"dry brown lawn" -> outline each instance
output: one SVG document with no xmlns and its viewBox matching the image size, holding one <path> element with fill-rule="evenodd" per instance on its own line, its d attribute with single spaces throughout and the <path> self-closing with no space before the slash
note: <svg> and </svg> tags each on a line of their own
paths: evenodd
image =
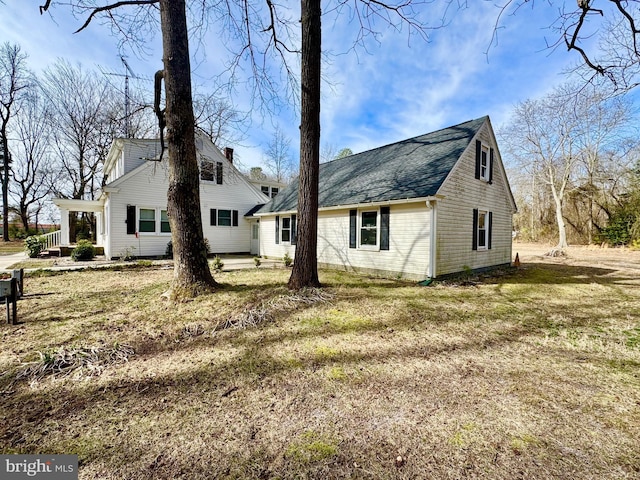
<svg viewBox="0 0 640 480">
<path fill-rule="evenodd" d="M 25 281 L 26 296 L 19 304 L 20 326 L 1 325 L 0 382 L 0 450 L 5 453 L 78 453 L 81 479 L 341 478 L 384 479 L 533 478 L 640 479 L 640 253 L 609 249 L 601 260 L 579 256 L 580 249 L 570 250 L 570 258 L 548 259 L 538 247 L 517 245 L 523 267 L 490 275 L 435 283 L 430 287 L 327 270 L 320 273 L 325 289 L 294 296 L 286 290 L 287 269 L 260 269 L 225 273 L 215 276 L 225 287 L 214 294 L 177 304 L 160 299 L 170 282 L 171 270 L 146 268 L 30 275 Z"/>
</svg>

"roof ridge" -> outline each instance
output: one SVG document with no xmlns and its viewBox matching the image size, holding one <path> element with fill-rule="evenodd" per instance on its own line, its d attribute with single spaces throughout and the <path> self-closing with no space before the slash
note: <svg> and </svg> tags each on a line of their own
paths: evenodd
<svg viewBox="0 0 640 480">
<path fill-rule="evenodd" d="M 485 119 L 489 117 L 488 114 L 480 117 L 473 119 L 468 120 L 457 124 L 445 127 L 432 131 L 421 134 L 408 138 L 383 145 L 359 152 L 345 157 L 337 158 L 328 161 L 321 164 L 322 165 L 326 165 L 338 161 L 343 160 L 385 148 L 394 145 L 412 141 L 412 140 L 429 135 L 435 134 L 439 132 L 458 127 L 462 125 L 474 122 L 480 120 Z"/>
</svg>

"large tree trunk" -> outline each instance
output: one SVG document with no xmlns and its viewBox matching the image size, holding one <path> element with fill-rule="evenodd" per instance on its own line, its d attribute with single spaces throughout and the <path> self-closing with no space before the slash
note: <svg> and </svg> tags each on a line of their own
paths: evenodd
<svg viewBox="0 0 640 480">
<path fill-rule="evenodd" d="M 562 193 L 557 191 L 554 185 L 552 185 L 552 192 L 554 200 L 555 206 L 556 219 L 558 228 L 558 245 L 555 247 L 559 250 L 565 250 L 568 246 L 566 232 L 566 230 L 563 213 L 563 202 Z"/>
<path fill-rule="evenodd" d="M 9 171 L 9 153 L 6 128 L 6 122 L 4 122 L 2 126 L 2 131 L 0 135 L 0 142 L 2 142 L 3 150 L 3 161 L 1 178 L 2 182 L 2 195 L 3 201 L 2 205 L 3 227 L 3 240 L 6 242 L 10 241 L 9 234 L 9 212 L 8 195 Z M 7 112 L 7 120 L 9 117 L 9 112 Z"/>
<path fill-rule="evenodd" d="M 160 0 L 160 7 L 162 35 L 163 39 L 164 71 L 166 94 L 166 138 L 168 146 L 169 168 L 168 213 L 172 234 L 174 257 L 174 282 L 170 296 L 177 298 L 196 295 L 205 291 L 209 291 L 216 285 L 209 267 L 202 226 L 199 184 L 199 173 L 195 145 L 195 133 L 192 98 L 185 0 Z"/>
<path fill-rule="evenodd" d="M 297 242 L 294 265 L 288 286 L 293 289 L 320 286 L 317 268 L 317 237 L 320 130 L 321 36 L 321 0 L 301 0 L 302 41 L 301 92 L 300 165 L 298 203 Z"/>
</svg>

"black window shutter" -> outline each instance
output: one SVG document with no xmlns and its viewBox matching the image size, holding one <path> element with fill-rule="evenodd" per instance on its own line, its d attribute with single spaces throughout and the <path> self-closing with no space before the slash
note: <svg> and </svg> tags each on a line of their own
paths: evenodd
<svg viewBox="0 0 640 480">
<path fill-rule="evenodd" d="M 127 205 L 126 218 L 127 230 L 127 234 L 136 234 L 136 207 L 133 205 Z"/>
<path fill-rule="evenodd" d="M 279 221 L 280 217 L 278 216 L 277 216 L 275 218 L 275 243 L 278 244 L 280 243 Z"/>
<path fill-rule="evenodd" d="M 216 167 L 216 183 L 220 185 L 223 184 L 223 166 L 222 162 L 217 162 Z"/>
<path fill-rule="evenodd" d="M 210 225 L 212 226 L 216 226 L 217 224 L 217 210 L 215 209 L 210 209 Z"/>
<path fill-rule="evenodd" d="M 488 229 L 487 234 L 488 238 L 487 243 L 488 249 L 492 249 L 492 212 L 488 212 Z"/>
<path fill-rule="evenodd" d="M 489 183 L 492 183 L 493 174 L 494 160 L 494 150 L 492 147 L 490 150 L 489 170 Z"/>
<path fill-rule="evenodd" d="M 295 214 L 291 216 L 291 245 L 296 245 L 297 241 L 297 219 Z"/>
<path fill-rule="evenodd" d="M 349 243 L 349 248 L 356 248 L 357 244 L 357 210 L 349 210 L 349 222 L 350 220 L 349 227 L 350 234 Z"/>
<path fill-rule="evenodd" d="M 384 206 L 380 208 L 381 217 L 381 221 L 380 244 L 380 250 L 389 250 L 389 228 L 390 206 Z"/>
<path fill-rule="evenodd" d="M 480 140 L 476 140 L 476 152 L 475 173 L 475 178 L 478 179 L 480 178 L 481 156 L 482 147 L 482 143 Z"/>
<path fill-rule="evenodd" d="M 232 213 L 232 225 L 235 227 L 239 226 L 238 225 L 238 212 L 237 210 L 233 210 Z"/>
<path fill-rule="evenodd" d="M 477 250 L 478 246 L 478 209 L 473 209 L 473 220 L 472 241 L 472 250 Z"/>
</svg>

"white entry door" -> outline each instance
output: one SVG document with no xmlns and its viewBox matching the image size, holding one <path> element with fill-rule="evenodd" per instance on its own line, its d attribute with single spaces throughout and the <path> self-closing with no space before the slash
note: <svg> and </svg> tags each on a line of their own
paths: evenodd
<svg viewBox="0 0 640 480">
<path fill-rule="evenodd" d="M 259 220 L 251 222 L 251 234 L 250 253 L 253 255 L 260 255 L 259 227 Z"/>
</svg>

